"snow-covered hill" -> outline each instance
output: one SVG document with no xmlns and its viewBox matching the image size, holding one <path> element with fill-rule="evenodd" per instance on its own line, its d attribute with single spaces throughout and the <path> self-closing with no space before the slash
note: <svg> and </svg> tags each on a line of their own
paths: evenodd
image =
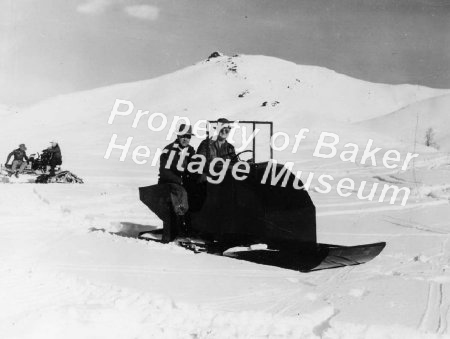
<svg viewBox="0 0 450 339">
<path fill-rule="evenodd" d="M 44 101 L 30 108 L 28 114 L 38 114 L 42 117 L 52 118 L 62 114 L 78 121 L 81 117 L 92 119 L 110 109 L 115 98 L 130 100 L 137 106 L 155 112 L 163 112 L 169 115 L 184 113 L 191 117 L 216 117 L 220 115 L 238 116 L 244 114 L 256 117 L 268 115 L 262 104 L 267 101 L 269 107 L 273 104 L 277 106 L 271 111 L 285 112 L 295 116 L 319 115 L 321 119 L 330 119 L 338 121 L 359 121 L 389 113 L 419 101 L 450 92 L 446 90 L 437 90 L 419 86 L 375 84 L 352 78 L 321 67 L 299 65 L 276 58 L 261 56 L 240 55 L 234 57 L 222 56 L 204 61 L 171 74 L 150 80 L 118 85 L 62 96 Z"/>
<path fill-rule="evenodd" d="M 224 116 L 233 119 L 274 120 L 275 130 L 294 133 L 301 127 L 308 127 L 314 132 L 333 129 L 345 137 L 351 135 L 351 139 L 366 139 L 366 133 L 361 134 L 351 128 L 347 123 L 382 116 L 423 100 L 445 94 L 448 90 L 438 90 L 417 86 L 375 84 L 351 78 L 324 68 L 299 65 L 272 57 L 243 55 L 233 57 L 223 56 L 206 60 L 176 72 L 155 79 L 106 87 L 62 96 L 46 100 L 28 108 L 13 116 L 8 116 L 5 124 L 0 127 L 2 135 L 8 136 L 8 142 L 0 144 L 0 153 L 4 154 L 17 144 L 25 142 L 30 151 L 39 151 L 48 144 L 49 139 L 57 139 L 63 148 L 66 165 L 83 173 L 82 159 L 95 164 L 96 169 L 123 170 L 125 165 L 103 160 L 99 155 L 104 154 L 112 134 L 117 133 L 122 144 L 128 136 L 134 136 L 133 145 L 164 146 L 164 139 L 169 127 L 160 133 L 150 132 L 144 117 L 136 129 L 131 127 L 135 115 L 138 109 L 166 114 L 170 122 L 175 115 L 188 117 L 193 122 L 202 119 L 211 119 Z M 136 108 L 129 117 L 118 117 L 111 126 L 106 122 L 116 99 L 130 100 Z M 200 140 L 193 139 L 193 145 L 198 144 Z"/>
<path fill-rule="evenodd" d="M 444 95 L 417 102 L 395 112 L 362 122 L 359 125 L 382 134 L 394 136 L 406 144 L 412 144 L 417 143 L 423 145 L 425 141 L 427 130 L 432 129 L 434 146 L 443 151 L 450 152 L 450 95 Z"/>
<path fill-rule="evenodd" d="M 57 139 L 62 147 L 64 167 L 85 178 L 85 185 L 40 185 L 34 184 L 0 185 L 0 338 L 7 338 L 195 338 L 443 338 L 449 335 L 450 311 L 450 208 L 450 160 L 447 131 L 450 91 L 407 85 L 375 84 L 351 78 L 320 67 L 298 65 L 272 57 L 243 55 L 234 57 L 220 56 L 155 79 L 106 87 L 49 99 L 13 114 L 0 108 L 0 154 L 5 155 L 20 143 L 26 142 L 29 152 L 40 151 L 52 139 Z M 387 247 L 375 260 L 363 265 L 303 274 L 295 271 L 205 254 L 196 254 L 172 245 L 164 245 L 136 239 L 137 233 L 161 226 L 161 221 L 139 201 L 137 187 L 156 183 L 157 166 L 135 164 L 130 157 L 120 163 L 117 150 L 108 161 L 103 156 L 113 133 L 118 134 L 118 142 L 124 144 L 127 137 L 134 137 L 132 147 L 146 144 L 152 151 L 166 145 L 167 128 L 160 132 L 149 131 L 145 116 L 136 128 L 131 127 L 138 109 L 164 113 L 170 119 L 175 115 L 186 116 L 192 120 L 221 118 L 272 120 L 276 131 L 285 131 L 291 136 L 304 126 L 311 131 L 294 155 L 290 150 L 274 154 L 277 159 L 295 161 L 301 170 L 334 175 L 333 192 L 321 195 L 312 183 L 310 194 L 317 208 L 318 242 L 348 245 L 386 241 Z M 401 152 L 414 151 L 420 154 L 406 171 L 342 161 L 338 158 L 323 159 L 312 156 L 318 135 L 324 131 L 336 133 L 341 137 L 340 148 L 350 141 L 363 150 L 369 138 L 374 140 L 374 146 Z M 406 206 L 341 196 L 336 193 L 336 181 L 344 177 L 379 185 L 386 183 L 412 188 L 411 196 Z M 112 125 L 107 123 L 115 99 L 131 100 L 136 108 L 132 114 L 116 118 Z M 433 127 L 440 151 L 411 142 L 412 131 L 421 138 L 428 127 Z M 193 137 L 192 142 L 196 146 L 201 140 Z"/>
</svg>

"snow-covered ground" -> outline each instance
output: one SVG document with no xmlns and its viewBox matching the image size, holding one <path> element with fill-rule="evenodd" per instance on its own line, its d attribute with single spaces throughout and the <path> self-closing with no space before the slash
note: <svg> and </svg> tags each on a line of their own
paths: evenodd
<svg viewBox="0 0 450 339">
<path fill-rule="evenodd" d="M 395 86 L 363 82 L 319 67 L 301 66 L 277 59 L 259 56 L 222 56 L 153 80 L 114 86 L 50 99 L 20 112 L 2 113 L 0 154 L 5 155 L 23 141 L 31 152 L 41 151 L 50 139 L 59 139 L 63 153 L 64 166 L 85 179 L 85 185 L 49 185 L 25 184 L 25 176 L 16 184 L 0 185 L 0 338 L 260 338 L 432 338 L 449 336 L 450 308 L 450 177 L 449 132 L 442 128 L 448 121 L 448 91 L 407 85 Z M 122 163 L 116 150 L 107 161 L 103 158 L 112 134 L 118 134 L 118 142 L 124 143 L 127 137 L 134 136 L 131 149 L 144 144 L 152 150 L 167 145 L 166 132 L 151 132 L 144 117 L 136 129 L 131 127 L 137 109 L 165 113 L 171 119 L 174 115 L 187 116 L 193 123 L 198 119 L 225 117 L 243 120 L 272 120 L 276 131 L 283 131 L 292 136 L 302 128 L 309 128 L 310 132 L 295 154 L 288 151 L 275 153 L 275 159 L 295 162 L 296 170 L 334 176 L 331 193 L 319 194 L 317 181 L 312 182 L 310 194 L 317 208 L 318 242 L 348 245 L 386 241 L 388 245 L 376 259 L 364 265 L 306 273 L 201 253 L 195 254 L 179 247 L 137 240 L 137 233 L 161 226 L 161 222 L 139 200 L 137 188 L 156 183 L 158 167 L 133 163 L 130 154 Z M 406 171 L 385 168 L 380 163 L 383 152 L 377 157 L 378 167 L 311 156 L 322 131 L 337 133 L 340 138 L 340 151 L 346 142 L 356 143 L 362 150 L 370 137 L 376 147 L 399 150 L 403 159 L 407 152 L 420 153 Z M 361 200 L 355 196 L 341 197 L 335 190 L 340 178 L 410 187 L 411 195 L 406 206 L 375 201 Z M 107 122 L 115 99 L 131 100 L 136 108 L 130 116 L 117 117 L 111 126 Z M 440 150 L 423 146 L 425 129 L 434 128 Z M 416 126 L 414 135 L 404 126 Z M 201 139 L 193 138 L 191 143 L 197 146 Z"/>
</svg>

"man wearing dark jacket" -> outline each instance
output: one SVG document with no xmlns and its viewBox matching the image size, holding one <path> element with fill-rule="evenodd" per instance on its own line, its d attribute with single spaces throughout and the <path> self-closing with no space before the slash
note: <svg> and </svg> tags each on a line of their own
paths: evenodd
<svg viewBox="0 0 450 339">
<path fill-rule="evenodd" d="M 62 157 L 61 150 L 57 141 L 51 141 L 51 146 L 44 151 L 50 153 L 49 167 L 50 165 L 50 175 L 53 176 L 55 175 L 55 167 L 61 165 L 62 165 Z"/>
<path fill-rule="evenodd" d="M 218 135 L 214 138 L 210 138 L 203 140 L 200 144 L 196 153 L 204 155 L 207 159 L 208 164 L 215 158 L 219 157 L 225 160 L 230 159 L 232 163 L 237 162 L 237 160 L 234 146 L 227 141 L 228 136 L 231 129 L 231 122 L 224 118 L 220 118 L 217 122 L 217 129 Z"/>
<path fill-rule="evenodd" d="M 167 209 L 167 215 L 163 220 L 163 232 L 162 241 L 166 243 L 172 241 L 184 231 L 186 230 L 189 217 L 186 214 L 188 207 L 187 193 L 185 189 L 182 185 L 187 173 L 187 166 L 195 152 L 194 148 L 189 145 L 192 135 L 192 127 L 184 124 L 181 124 L 175 141 L 165 147 L 160 157 L 159 179 L 158 184 L 167 184 L 169 193 Z M 167 198 L 164 195 L 163 199 Z"/>
<path fill-rule="evenodd" d="M 225 118 L 221 118 L 217 120 L 217 124 L 216 131 L 218 132 L 217 136 L 210 138 L 209 137 L 201 142 L 197 150 L 197 154 L 203 155 L 207 160 L 206 164 L 205 171 L 202 175 L 199 181 L 205 183 L 207 175 L 210 164 L 215 158 L 221 158 L 224 160 L 230 160 L 230 164 L 232 165 L 238 161 L 235 150 L 234 146 L 227 141 L 228 136 L 231 129 L 231 122 Z M 214 169 L 217 171 L 221 170 L 223 167 L 222 163 L 217 163 Z"/>
<path fill-rule="evenodd" d="M 15 175 L 17 178 L 19 175 L 19 173 L 22 173 L 26 166 L 29 159 L 28 158 L 26 154 L 26 152 L 27 148 L 26 148 L 25 144 L 20 144 L 18 149 L 12 151 L 8 156 L 5 165 L 7 165 L 11 157 L 14 157 L 12 165 L 12 171 Z"/>
<path fill-rule="evenodd" d="M 186 172 L 186 168 L 191 158 L 196 153 L 193 147 L 189 145 L 192 134 L 192 127 L 181 124 L 175 141 L 165 147 L 160 157 L 159 179 L 158 183 L 173 183 L 181 185 Z"/>
</svg>

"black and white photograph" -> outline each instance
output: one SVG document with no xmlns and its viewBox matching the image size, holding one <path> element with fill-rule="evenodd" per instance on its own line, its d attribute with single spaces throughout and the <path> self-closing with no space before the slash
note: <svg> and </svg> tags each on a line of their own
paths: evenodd
<svg viewBox="0 0 450 339">
<path fill-rule="evenodd" d="M 292 338 L 299 339 L 450 339 L 450 0 L 0 0 L 0 339 Z"/>
</svg>

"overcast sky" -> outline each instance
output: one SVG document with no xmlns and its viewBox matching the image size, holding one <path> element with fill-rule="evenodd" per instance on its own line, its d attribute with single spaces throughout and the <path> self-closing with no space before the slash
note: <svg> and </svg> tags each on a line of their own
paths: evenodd
<svg viewBox="0 0 450 339">
<path fill-rule="evenodd" d="M 260 54 L 278 57 L 298 63 L 323 66 L 354 77 L 375 82 L 417 84 L 450 89 L 450 0 L 63 0 L 0 0 L 0 103 L 24 105 L 50 96 L 112 84 L 147 79 L 179 69 L 202 60 L 217 49 L 227 54 Z"/>
</svg>

